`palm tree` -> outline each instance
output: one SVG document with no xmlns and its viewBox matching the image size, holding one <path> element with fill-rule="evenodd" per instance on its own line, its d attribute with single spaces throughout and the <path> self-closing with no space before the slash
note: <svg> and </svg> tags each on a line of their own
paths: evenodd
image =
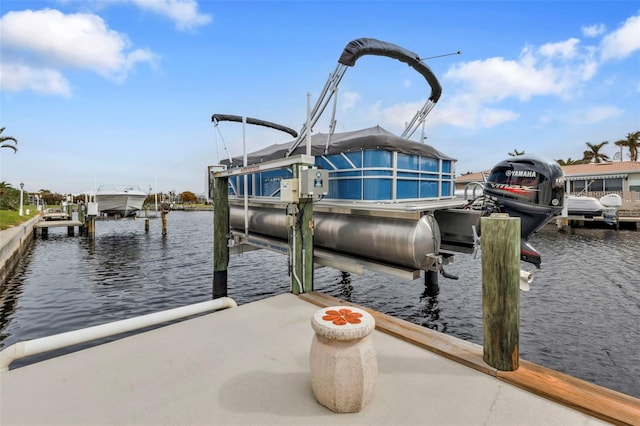
<svg viewBox="0 0 640 426">
<path fill-rule="evenodd" d="M 622 139 L 615 142 L 615 146 L 616 145 L 620 147 L 625 147 L 629 149 L 630 157 L 631 161 L 638 161 L 638 149 L 640 146 L 640 130 L 632 133 L 628 133 L 626 139 Z"/>
<path fill-rule="evenodd" d="M 561 166 L 573 165 L 578 164 L 583 164 L 584 162 L 584 160 L 583 159 L 579 160 L 575 160 L 570 157 L 566 160 L 561 159 L 557 159 L 556 162 Z"/>
<path fill-rule="evenodd" d="M 600 152 L 604 145 L 608 144 L 608 141 L 604 141 L 598 144 L 593 144 L 587 141 L 586 143 L 589 148 L 589 150 L 584 151 L 584 155 L 583 160 L 586 162 L 601 163 L 610 161 L 609 157 L 605 154 Z"/>
<path fill-rule="evenodd" d="M 3 128 L 0 128 L 0 148 L 9 148 L 14 150 L 14 153 L 17 152 L 17 147 L 12 144 L 6 143 L 4 142 L 10 141 L 14 142 L 15 145 L 17 145 L 17 141 L 14 137 L 8 136 L 2 136 L 2 133 L 5 129 L 5 127 L 1 127 Z"/>
<path fill-rule="evenodd" d="M 516 149 L 512 150 L 514 151 L 508 153 L 509 156 L 515 156 L 524 155 L 525 153 L 525 151 L 519 151 Z"/>
</svg>

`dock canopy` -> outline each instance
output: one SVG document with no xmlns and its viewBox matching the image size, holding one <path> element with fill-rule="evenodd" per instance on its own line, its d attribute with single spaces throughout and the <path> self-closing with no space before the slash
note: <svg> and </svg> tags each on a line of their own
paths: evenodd
<svg viewBox="0 0 640 426">
<path fill-rule="evenodd" d="M 418 155 L 445 160 L 456 160 L 442 153 L 429 145 L 404 139 L 378 126 L 369 128 L 348 132 L 333 134 L 326 152 L 325 150 L 328 134 L 324 133 L 318 133 L 311 136 L 311 155 L 317 156 L 366 150 L 381 150 L 394 151 L 405 154 Z M 271 145 L 247 155 L 248 165 L 257 164 L 268 161 L 283 158 L 291 145 L 291 141 L 284 143 Z M 243 162 L 243 156 L 233 157 L 231 167 L 242 166 Z M 297 147 L 293 154 L 303 154 L 307 151 L 304 143 Z M 229 160 L 221 160 L 222 164 L 229 165 Z"/>
</svg>

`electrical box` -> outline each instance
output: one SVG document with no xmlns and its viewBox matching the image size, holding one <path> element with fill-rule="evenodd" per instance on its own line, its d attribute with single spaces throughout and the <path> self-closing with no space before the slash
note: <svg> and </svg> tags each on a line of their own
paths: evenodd
<svg viewBox="0 0 640 426">
<path fill-rule="evenodd" d="M 299 202 L 299 179 L 284 179 L 280 181 L 280 197 L 281 201 L 291 203 L 295 203 Z"/>
<path fill-rule="evenodd" d="M 300 169 L 300 191 L 299 198 L 310 198 L 323 196 L 328 194 L 328 170 L 313 168 L 308 168 L 304 169 Z"/>
</svg>

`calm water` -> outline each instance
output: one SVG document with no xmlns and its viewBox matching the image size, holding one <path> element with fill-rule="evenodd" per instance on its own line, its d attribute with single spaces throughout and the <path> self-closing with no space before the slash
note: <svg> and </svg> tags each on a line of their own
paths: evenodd
<svg viewBox="0 0 640 426">
<path fill-rule="evenodd" d="M 0 348 L 16 342 L 211 299 L 212 276 L 212 212 L 175 212 L 168 215 L 168 236 L 162 237 L 160 220 L 151 220 L 151 232 L 144 233 L 144 220 L 98 221 L 95 241 L 66 235 L 66 228 L 50 228 L 48 240 L 38 239 L 13 276 L 0 291 Z M 521 293 L 520 354 L 521 358 L 640 398 L 640 231 L 578 229 L 565 235 L 548 226 L 530 240 L 543 256 L 543 265 L 536 275 L 529 292 Z M 446 270 L 460 277 L 458 281 L 441 278 L 437 294 L 427 292 L 422 279 L 409 281 L 369 272 L 362 276 L 344 274 L 328 267 L 315 271 L 316 290 L 482 345 L 481 279 L 480 258 L 457 254 L 455 263 Z M 229 268 L 229 296 L 241 304 L 289 291 L 289 279 L 286 273 L 286 256 L 260 250 L 232 257 Z"/>
</svg>

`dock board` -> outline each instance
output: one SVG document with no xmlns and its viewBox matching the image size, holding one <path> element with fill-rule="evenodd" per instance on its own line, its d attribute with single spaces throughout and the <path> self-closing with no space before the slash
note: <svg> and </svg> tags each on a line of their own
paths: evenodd
<svg viewBox="0 0 640 426">
<path fill-rule="evenodd" d="M 34 226 L 37 228 L 63 227 L 83 226 L 83 223 L 77 220 L 41 220 Z"/>
</svg>

